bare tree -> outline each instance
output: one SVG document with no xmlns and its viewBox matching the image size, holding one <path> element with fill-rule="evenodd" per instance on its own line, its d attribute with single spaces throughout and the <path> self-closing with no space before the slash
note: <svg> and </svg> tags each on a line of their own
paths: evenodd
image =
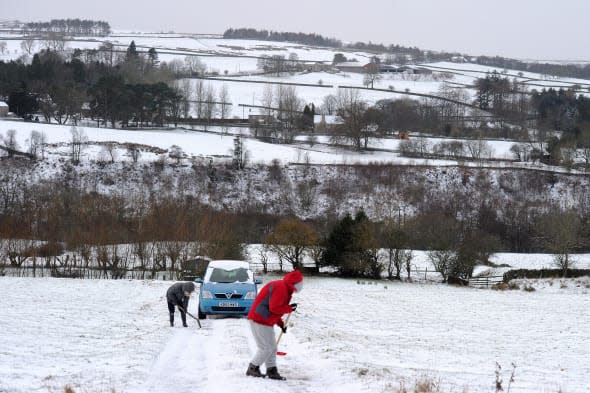
<svg viewBox="0 0 590 393">
<path fill-rule="evenodd" d="M 206 65 L 202 62 L 200 58 L 196 56 L 186 56 L 184 59 L 185 66 L 190 76 L 201 76 L 205 74 L 206 69 Z"/>
<path fill-rule="evenodd" d="M 226 119 L 228 116 L 231 103 L 229 101 L 230 99 L 227 85 L 223 84 L 220 89 L 219 93 L 219 97 L 220 105 L 219 112 L 221 119 Z"/>
<path fill-rule="evenodd" d="M 322 113 L 330 116 L 334 114 L 336 112 L 337 108 L 337 101 L 336 96 L 332 95 L 334 94 L 330 94 L 324 97 L 321 109 Z"/>
<path fill-rule="evenodd" d="M 180 165 L 185 154 L 183 150 L 180 146 L 176 145 L 172 145 L 170 148 L 169 155 L 170 158 L 176 160 L 176 165 Z"/>
<path fill-rule="evenodd" d="M 112 68 L 116 59 L 116 54 L 114 46 L 110 41 L 104 41 L 98 48 L 99 54 L 105 64 Z"/>
<path fill-rule="evenodd" d="M 282 138 L 285 143 L 289 143 L 293 141 L 294 135 L 294 130 L 297 125 L 297 121 L 301 116 L 301 112 L 302 102 L 297 95 L 297 92 L 295 86 L 289 86 L 277 85 L 274 97 L 275 99 L 275 106 L 278 110 L 279 117 L 283 122 L 284 131 L 282 135 Z"/>
<path fill-rule="evenodd" d="M 186 252 L 186 243 L 182 242 L 174 241 L 166 241 L 163 245 L 164 254 L 170 261 L 170 270 L 176 271 L 177 278 L 181 278 L 180 275 L 181 275 L 180 262 L 183 256 Z"/>
<path fill-rule="evenodd" d="M 257 67 L 262 70 L 266 72 L 274 73 L 276 76 L 280 76 L 280 74 L 288 70 L 287 69 L 288 62 L 284 55 L 274 55 L 272 56 L 264 56 L 258 59 Z"/>
<path fill-rule="evenodd" d="M 510 151 L 514 156 L 515 159 L 520 162 L 527 162 L 530 160 L 531 154 L 531 147 L 528 145 L 523 144 L 519 143 L 515 143 L 510 147 Z"/>
<path fill-rule="evenodd" d="M 299 58 L 297 54 L 297 53 L 292 52 L 294 53 L 290 53 L 288 57 L 288 64 L 287 68 L 288 68 L 290 72 L 294 72 L 298 70 L 299 66 Z"/>
<path fill-rule="evenodd" d="M 266 242 L 270 249 L 276 253 L 280 258 L 291 263 L 294 268 L 300 268 L 303 262 L 302 258 L 306 250 L 318 242 L 318 235 L 313 227 L 295 218 L 288 218 L 283 220 L 277 225 L 272 233 L 267 237 Z"/>
<path fill-rule="evenodd" d="M 268 246 L 264 243 L 262 246 L 257 249 L 258 253 L 259 259 L 263 269 L 263 273 L 266 274 L 268 273 L 268 258 L 269 260 L 268 253 Z"/>
<path fill-rule="evenodd" d="M 65 43 L 66 43 L 64 35 L 62 33 L 52 32 L 48 32 L 44 40 L 43 39 L 43 44 L 45 48 L 51 51 L 59 52 L 63 52 L 65 48 Z"/>
<path fill-rule="evenodd" d="M 39 159 L 39 154 L 43 152 L 45 141 L 45 134 L 38 131 L 32 130 L 29 139 L 27 140 L 28 144 L 28 151 L 35 159 Z"/>
<path fill-rule="evenodd" d="M 112 142 L 108 142 L 102 145 L 102 152 L 107 156 L 109 157 L 110 163 L 114 163 L 118 156 L 116 143 Z"/>
<path fill-rule="evenodd" d="M 492 149 L 487 142 L 482 136 L 480 138 L 466 142 L 465 145 L 472 159 L 479 161 L 485 160 L 490 158 L 492 154 Z"/>
<path fill-rule="evenodd" d="M 127 146 L 127 153 L 131 158 L 134 163 L 137 163 L 139 158 L 141 155 L 141 151 L 137 145 L 131 145 Z"/>
<path fill-rule="evenodd" d="M 262 96 L 260 102 L 261 100 L 261 105 L 265 107 L 265 114 L 267 118 L 267 123 L 274 113 L 272 108 L 275 101 L 273 85 L 269 84 L 265 84 L 263 90 Z"/>
<path fill-rule="evenodd" d="M 372 89 L 374 88 L 374 83 L 379 81 L 382 79 L 382 75 L 380 74 L 379 65 L 378 63 L 371 63 L 366 67 L 365 72 L 363 79 L 363 84 L 368 87 Z"/>
<path fill-rule="evenodd" d="M 216 115 L 217 105 L 215 101 L 216 97 L 215 96 L 215 89 L 213 85 L 210 84 L 206 86 L 205 91 L 203 107 L 203 117 L 207 120 L 208 124 Z"/>
<path fill-rule="evenodd" d="M 200 119 L 203 117 L 204 107 L 204 102 L 206 99 L 207 90 L 203 80 L 199 79 L 196 81 L 194 93 L 195 94 L 196 106 L 195 106 L 197 118 Z"/>
<path fill-rule="evenodd" d="M 182 97 L 181 110 L 183 116 L 186 120 L 190 116 L 191 100 L 193 93 L 192 87 L 192 83 L 191 79 L 183 79 L 180 83 L 176 83 L 175 85 L 178 92 Z"/>
<path fill-rule="evenodd" d="M 362 150 L 363 128 L 367 126 L 366 122 L 365 113 L 367 109 L 367 103 L 361 99 L 361 96 L 358 90 L 346 88 L 343 88 L 338 90 L 336 97 L 336 113 L 342 118 L 343 122 L 341 126 L 342 132 L 342 137 L 353 145 L 357 149 Z"/>
<path fill-rule="evenodd" d="M 7 47 L 7 43 L 4 41 L 0 41 L 0 54 L 5 54 Z"/>
<path fill-rule="evenodd" d="M 12 129 L 10 129 L 6 132 L 6 136 L 4 138 L 4 145 L 7 151 L 9 157 L 12 157 L 17 151 L 19 147 L 18 143 L 16 139 L 16 130 Z"/>
<path fill-rule="evenodd" d="M 456 263 L 457 257 L 457 251 L 450 249 L 444 249 L 440 250 L 434 250 L 428 251 L 427 255 L 435 270 L 436 271 L 441 274 L 444 283 L 447 281 L 448 277 Z"/>
<path fill-rule="evenodd" d="M 83 129 L 72 126 L 70 130 L 71 136 L 71 160 L 74 164 L 78 164 L 80 162 L 81 154 L 85 146 L 88 141 L 88 139 Z"/>
<path fill-rule="evenodd" d="M 562 270 L 564 277 L 567 273 L 567 270 L 575 265 L 575 260 L 571 258 L 571 254 L 580 246 L 582 223 L 579 215 L 576 211 L 570 210 L 563 210 L 557 209 L 546 214 L 540 217 L 537 223 L 537 232 L 541 241 L 548 252 L 554 254 L 554 262 L 556 266 Z"/>
</svg>

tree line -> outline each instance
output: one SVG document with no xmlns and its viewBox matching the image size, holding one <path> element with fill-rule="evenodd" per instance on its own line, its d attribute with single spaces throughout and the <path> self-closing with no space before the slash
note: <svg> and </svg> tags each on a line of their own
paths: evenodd
<svg viewBox="0 0 590 393">
<path fill-rule="evenodd" d="M 482 65 L 497 67 L 504 69 L 511 69 L 539 73 L 548 77 L 552 76 L 571 77 L 590 79 L 590 65 L 546 63 L 535 62 L 531 63 L 499 56 L 471 56 L 455 52 L 425 50 L 415 47 L 406 47 L 395 44 L 387 45 L 370 42 L 357 42 L 346 44 L 336 38 L 328 38 L 318 34 L 268 31 L 264 29 L 259 30 L 252 28 L 230 28 L 224 32 L 223 37 L 230 39 L 248 39 L 268 41 L 291 42 L 307 45 L 313 45 L 365 51 L 385 54 L 387 59 L 391 55 L 396 55 L 395 61 L 402 64 L 407 62 L 416 63 L 431 61 L 455 61 L 455 59 L 468 59 Z"/>
<path fill-rule="evenodd" d="M 324 46 L 333 47 L 337 48 L 342 47 L 342 41 L 332 38 L 328 38 L 318 34 L 270 31 L 263 29 L 259 30 L 251 28 L 228 28 L 223 34 L 223 38 L 230 39 L 248 39 L 270 41 L 289 42 L 293 42 L 307 45 Z"/>
<path fill-rule="evenodd" d="M 27 35 L 37 35 L 49 33 L 56 33 L 69 36 L 106 36 L 111 33 L 111 29 L 109 23 L 105 21 L 90 20 L 74 18 L 76 19 L 53 19 L 48 22 L 30 22 L 25 24 L 22 28 L 23 33 Z"/>
<path fill-rule="evenodd" d="M 499 56 L 489 57 L 491 56 L 479 56 L 475 58 L 477 64 L 501 68 L 502 69 L 509 69 L 537 73 L 544 75 L 548 78 L 552 76 L 571 77 L 586 79 L 590 79 L 590 65 L 549 63 L 535 62 L 530 63 L 515 59 L 506 58 Z"/>
<path fill-rule="evenodd" d="M 491 171 L 468 169 L 444 176 L 450 169 L 405 168 L 382 166 L 353 166 L 330 168 L 301 166 L 290 170 L 279 166 L 255 167 L 213 166 L 195 161 L 186 170 L 175 161 L 166 171 L 164 161 L 141 167 L 126 163 L 124 170 L 110 173 L 104 169 L 117 163 L 101 162 L 88 172 L 68 163 L 51 179 L 30 183 L 27 174 L 34 169 L 19 161 L 3 160 L 3 175 L 0 179 L 0 239 L 29 239 L 15 244 L 22 248 L 11 250 L 13 261 L 23 260 L 33 252 L 38 242 L 59 243 L 66 250 L 77 251 L 111 247 L 115 244 L 131 244 L 143 247 L 156 243 L 183 250 L 185 256 L 206 255 L 216 258 L 242 258 L 242 244 L 263 243 L 286 263 L 301 266 L 303 256 L 310 257 L 317 267 L 326 267 L 343 276 L 377 277 L 382 274 L 398 279 L 411 265 L 412 249 L 427 250 L 429 259 L 444 280 L 452 277 L 469 278 L 476 263 L 488 263 L 493 252 L 551 252 L 560 263 L 573 267 L 572 253 L 590 250 L 588 185 L 580 179 L 570 179 L 577 186 L 576 203 L 570 205 L 559 199 L 544 200 L 541 196 L 552 187 L 567 188 L 568 177 L 549 174 L 532 176 L 528 171 Z M 263 195 L 277 196 L 265 204 L 248 184 L 255 181 Z M 98 194 L 98 185 L 119 190 L 110 194 Z M 239 188 L 244 190 L 235 200 L 228 201 L 226 196 Z M 325 213 L 309 214 L 319 205 L 330 204 Z M 266 176 L 261 184 L 260 173 Z M 187 248 L 188 243 L 198 245 Z"/>
<path fill-rule="evenodd" d="M 45 121 L 65 124 L 71 121 L 75 124 L 83 117 L 89 117 L 96 120 L 98 125 L 106 125 L 109 121 L 112 127 L 133 125 L 138 126 L 156 125 L 161 126 L 168 122 L 176 122 L 181 113 L 181 104 L 184 98 L 179 88 L 171 83 L 175 76 L 167 67 L 160 67 L 156 50 L 149 50 L 146 55 L 139 53 L 133 41 L 126 52 L 110 62 L 106 61 L 85 63 L 81 58 L 82 51 L 75 52 L 71 60 L 65 60 L 59 52 L 50 50 L 43 50 L 33 56 L 31 64 L 13 61 L 6 63 L 0 61 L 0 96 L 6 97 L 10 110 L 19 116 L 32 121 L 34 114 L 41 113 Z"/>
<path fill-rule="evenodd" d="M 305 45 L 321 46 L 354 50 L 360 50 L 384 53 L 392 53 L 404 55 L 408 58 L 415 62 L 420 62 L 429 59 L 433 61 L 449 59 L 456 54 L 450 54 L 428 51 L 424 51 L 415 47 L 406 47 L 398 45 L 393 45 L 386 46 L 382 44 L 359 42 L 344 44 L 339 39 L 325 37 L 318 34 L 268 31 L 263 29 L 259 30 L 251 28 L 229 28 L 224 32 L 223 37 L 229 39 L 247 39 L 267 41 L 288 42 L 292 42 Z"/>
</svg>

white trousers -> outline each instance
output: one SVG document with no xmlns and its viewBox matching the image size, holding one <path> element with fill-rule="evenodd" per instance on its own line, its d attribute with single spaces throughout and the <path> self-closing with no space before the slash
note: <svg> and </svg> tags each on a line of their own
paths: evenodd
<svg viewBox="0 0 590 393">
<path fill-rule="evenodd" d="M 266 363 L 266 369 L 273 367 L 276 367 L 276 342 L 274 328 L 271 326 L 262 325 L 251 320 L 249 320 L 251 330 L 257 346 L 257 352 L 251 362 L 254 366 L 259 366 Z"/>
</svg>

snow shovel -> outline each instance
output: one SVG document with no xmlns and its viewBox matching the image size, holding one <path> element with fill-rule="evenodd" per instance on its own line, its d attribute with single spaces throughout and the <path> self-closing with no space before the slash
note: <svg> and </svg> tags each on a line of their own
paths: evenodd
<svg viewBox="0 0 590 393">
<path fill-rule="evenodd" d="M 278 345 L 283 334 L 284 334 L 282 330 L 278 337 L 276 343 L 277 349 L 278 347 Z M 285 326 L 287 326 L 291 315 L 293 314 L 291 313 L 289 313 L 284 323 Z M 287 353 L 282 351 L 278 351 L 275 353 L 279 356 L 283 356 L 287 355 Z"/>
<path fill-rule="evenodd" d="M 199 328 L 203 328 L 202 327 L 198 318 L 193 315 L 187 311 L 185 310 L 180 306 L 178 306 L 179 310 L 183 312 L 184 312 L 191 317 L 196 320 L 199 326 Z"/>
</svg>

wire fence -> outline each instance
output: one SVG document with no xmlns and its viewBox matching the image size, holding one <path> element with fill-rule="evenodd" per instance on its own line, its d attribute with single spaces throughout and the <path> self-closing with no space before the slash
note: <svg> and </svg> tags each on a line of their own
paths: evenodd
<svg viewBox="0 0 590 393">
<path fill-rule="evenodd" d="M 43 277 L 89 279 L 126 279 L 131 280 L 135 279 L 146 280 L 192 280 L 200 274 L 195 274 L 195 269 L 188 269 L 182 267 L 162 269 L 152 265 L 147 266 L 132 264 L 122 266 L 87 264 L 77 262 L 65 264 L 57 259 L 49 260 L 28 261 L 20 265 L 5 263 L 0 264 L 0 276 L 21 277 Z M 424 284 L 440 284 L 444 282 L 441 274 L 433 269 L 421 269 L 414 266 L 413 269 L 400 271 L 400 279 L 403 281 Z M 292 264 L 286 262 L 274 261 L 265 263 L 257 260 L 250 262 L 251 269 L 258 274 L 263 274 L 267 272 L 281 274 L 293 270 Z M 478 288 L 490 288 L 504 281 L 504 275 L 489 275 L 485 276 L 473 277 L 467 280 L 460 280 L 462 284 Z M 337 275 L 337 270 L 326 268 L 319 269 L 315 263 L 306 263 L 301 268 L 305 274 L 316 274 L 320 273 Z M 381 279 L 388 279 L 385 272 Z M 199 270 L 204 272 L 204 266 Z"/>
</svg>

